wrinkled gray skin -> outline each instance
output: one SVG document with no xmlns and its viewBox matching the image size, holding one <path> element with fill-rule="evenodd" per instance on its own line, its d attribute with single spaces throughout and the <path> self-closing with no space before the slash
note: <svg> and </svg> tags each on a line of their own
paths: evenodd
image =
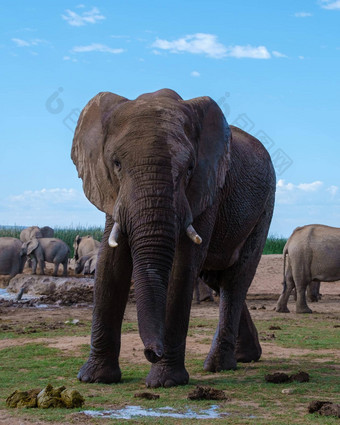
<svg viewBox="0 0 340 425">
<path fill-rule="evenodd" d="M 96 252 L 94 253 L 90 253 L 89 255 L 85 255 L 81 257 L 76 261 L 75 266 L 75 273 L 78 274 L 82 273 L 85 274 L 94 274 L 95 272 L 97 259 L 98 257 L 98 253 Z"/>
<path fill-rule="evenodd" d="M 311 292 L 318 290 L 318 283 L 322 282 L 331 282 L 340 280 L 340 228 L 315 224 L 296 228 L 288 240 L 283 250 L 284 262 L 284 274 L 283 291 L 278 301 L 276 308 L 276 312 L 289 312 L 287 305 L 289 296 L 294 287 L 296 288 L 296 313 L 313 313 L 306 303 L 306 290 L 308 285 L 312 286 Z"/>
<path fill-rule="evenodd" d="M 122 378 L 118 360 L 120 349 L 121 326 L 133 272 L 140 335 L 145 347 L 145 357 L 153 364 L 145 383 L 150 387 L 182 385 L 187 383 L 189 376 L 184 363 L 186 341 L 194 284 L 202 270 L 220 293 L 220 319 L 204 369 L 213 372 L 236 368 L 236 362 L 257 360 L 262 355 L 257 333 L 245 303 L 246 294 L 254 275 L 265 243 L 274 205 L 275 177 L 270 157 L 261 142 L 236 127 L 229 127 L 218 105 L 208 96 L 185 101 L 175 92 L 166 89 L 143 95 L 132 101 L 108 92 L 98 94 L 86 105 L 79 118 L 74 138 L 71 156 L 83 181 L 84 191 L 89 200 L 106 214 L 106 224 L 96 269 L 90 357 L 80 370 L 77 378 L 86 382 L 117 382 Z M 191 240 L 185 233 L 194 227 Z"/>
<path fill-rule="evenodd" d="M 67 269 L 69 253 L 69 248 L 67 244 L 61 240 L 56 238 L 34 238 L 24 243 L 23 242 L 21 251 L 22 255 L 28 255 L 32 260 L 32 273 L 36 274 L 37 265 L 39 264 L 40 270 L 40 274 L 44 274 L 45 261 L 55 264 L 53 275 L 57 277 L 59 264 L 63 264 L 63 276 L 67 276 Z"/>
<path fill-rule="evenodd" d="M 74 252 L 74 258 L 76 261 L 81 257 L 86 256 L 92 253 L 98 253 L 99 247 L 100 247 L 100 243 L 91 236 L 89 235 L 80 237 L 82 236 L 77 235 L 75 239 L 73 244 Z"/>
<path fill-rule="evenodd" d="M 11 278 L 17 274 L 22 273 L 26 260 L 26 256 L 20 254 L 21 252 L 22 243 L 19 239 L 10 237 L 0 237 L 0 274 L 5 275 L 10 275 Z"/>
<path fill-rule="evenodd" d="M 41 228 L 37 226 L 33 226 L 25 228 L 21 231 L 20 235 L 20 239 L 22 242 L 26 242 L 33 238 L 53 238 L 54 236 L 54 229 L 48 226 L 45 226 Z"/>
</svg>

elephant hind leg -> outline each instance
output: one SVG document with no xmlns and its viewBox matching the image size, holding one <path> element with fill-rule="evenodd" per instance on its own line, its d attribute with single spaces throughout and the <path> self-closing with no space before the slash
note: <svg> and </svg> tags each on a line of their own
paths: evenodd
<svg viewBox="0 0 340 425">
<path fill-rule="evenodd" d="M 65 276 L 65 278 L 68 274 L 68 268 L 67 270 L 68 264 L 68 260 L 67 258 L 65 262 L 64 260 L 63 267 L 63 276 Z"/>
<path fill-rule="evenodd" d="M 295 288 L 295 284 L 292 276 L 289 272 L 288 274 L 287 272 L 285 281 L 283 284 L 283 290 L 279 298 L 275 309 L 277 311 L 275 312 L 285 313 L 289 313 L 290 311 L 287 306 L 290 294 Z"/>
<path fill-rule="evenodd" d="M 306 285 L 299 282 L 296 286 L 296 292 L 297 296 L 296 305 L 296 313 L 299 314 L 308 313 L 312 313 L 312 310 L 308 307 L 306 299 Z"/>
<path fill-rule="evenodd" d="M 54 267 L 53 276 L 57 276 L 58 274 L 59 263 L 57 261 L 55 264 L 54 262 Z"/>
<path fill-rule="evenodd" d="M 238 335 L 236 343 L 235 355 L 237 362 L 243 362 L 245 363 L 253 361 L 258 361 L 261 356 L 262 352 L 258 337 L 258 333 L 256 328 L 253 322 L 248 309 L 246 303 L 244 303 L 241 315 Z"/>
</svg>

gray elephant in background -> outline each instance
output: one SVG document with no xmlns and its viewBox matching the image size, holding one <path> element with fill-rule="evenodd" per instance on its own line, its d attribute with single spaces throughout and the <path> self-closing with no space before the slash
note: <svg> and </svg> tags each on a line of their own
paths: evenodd
<svg viewBox="0 0 340 425">
<path fill-rule="evenodd" d="M 77 235 L 75 238 L 73 245 L 74 251 L 74 258 L 77 262 L 81 257 L 86 256 L 92 254 L 98 253 L 100 243 L 91 236 L 90 235 L 84 236 Z"/>
<path fill-rule="evenodd" d="M 36 275 L 37 264 L 39 263 L 41 274 L 44 275 L 45 261 L 53 263 L 55 264 L 53 276 L 57 276 L 59 264 L 63 264 L 63 276 L 67 276 L 67 269 L 69 254 L 70 251 L 68 245 L 62 240 L 55 238 L 34 238 L 24 243 L 23 242 L 21 251 L 22 255 L 30 256 L 32 260 L 32 273 Z"/>
<path fill-rule="evenodd" d="M 81 257 L 76 261 L 75 268 L 75 274 L 79 274 L 83 272 L 83 274 L 94 274 L 96 266 L 98 254 L 97 252 L 93 253 L 93 252 L 88 255 L 85 255 Z"/>
<path fill-rule="evenodd" d="M 0 237 L 0 274 L 6 275 L 10 275 L 11 278 L 17 274 L 22 273 L 26 260 L 26 255 L 21 255 L 22 244 L 20 240 L 16 238 L 8 237 Z"/>
<path fill-rule="evenodd" d="M 288 240 L 283 250 L 284 262 L 284 274 L 283 291 L 278 301 L 276 309 L 277 312 L 289 312 L 287 305 L 289 296 L 294 287 L 296 288 L 296 313 L 313 313 L 306 303 L 306 290 L 308 285 L 314 287 L 318 288 L 318 283 L 322 282 L 331 282 L 340 280 L 340 228 L 316 224 L 296 228 Z M 285 260 L 288 255 L 288 262 Z"/>
<path fill-rule="evenodd" d="M 23 242 L 28 242 L 30 239 L 35 238 L 53 238 L 54 236 L 54 229 L 48 226 L 45 226 L 41 228 L 37 226 L 31 226 L 22 230 L 20 234 L 20 240 Z"/>
</svg>

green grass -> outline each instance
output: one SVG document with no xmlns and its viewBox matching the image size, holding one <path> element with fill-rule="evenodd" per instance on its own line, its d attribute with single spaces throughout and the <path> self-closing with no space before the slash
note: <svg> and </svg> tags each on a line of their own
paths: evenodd
<svg viewBox="0 0 340 425">
<path fill-rule="evenodd" d="M 271 254 L 282 254 L 283 250 L 284 247 L 287 241 L 287 239 L 282 237 L 273 236 L 269 236 L 267 239 L 263 252 L 264 255 Z"/>
<path fill-rule="evenodd" d="M 314 416 L 307 413 L 307 406 L 310 401 L 317 399 L 340 402 L 339 362 L 336 353 L 339 348 L 339 328 L 334 327 L 339 317 L 335 314 L 319 314 L 306 317 L 278 317 L 268 320 L 265 315 L 256 321 L 260 336 L 268 332 L 275 333 L 276 338 L 269 342 L 278 349 L 283 348 L 296 348 L 307 350 L 280 357 L 263 356 L 260 362 L 247 364 L 239 364 L 237 371 L 227 371 L 214 374 L 203 371 L 204 354 L 188 352 L 186 358 L 186 366 L 190 374 L 190 385 L 170 389 L 160 388 L 148 391 L 161 395 L 159 400 L 146 400 L 133 398 L 136 392 L 145 391 L 144 381 L 149 369 L 148 362 L 135 364 L 121 359 L 122 383 L 110 385 L 80 383 L 76 378 L 77 372 L 88 356 L 89 346 L 83 345 L 72 352 L 50 347 L 45 343 L 35 341 L 38 335 L 55 339 L 61 336 L 70 336 L 70 327 L 61 327 L 33 335 L 21 335 L 22 338 L 33 338 L 30 344 L 13 346 L 0 350 L 0 408 L 22 420 L 26 418 L 33 423 L 40 421 L 67 423 L 73 423 L 73 414 L 84 409 L 104 409 L 121 408 L 127 405 L 138 405 L 148 408 L 156 408 L 170 406 L 180 411 L 190 408 L 196 411 L 209 408 L 213 404 L 218 404 L 219 410 L 231 414 L 227 418 L 205 421 L 182 420 L 167 418 L 139 418 L 128 422 L 98 419 L 89 420 L 85 423 L 105 424 L 110 423 L 127 423 L 176 425 L 181 424 L 222 424 L 226 423 L 242 425 L 251 424 L 261 425 L 294 424 L 338 424 L 338 419 Z M 83 409 L 26 409 L 7 409 L 4 400 L 16 389 L 25 390 L 38 387 L 42 388 L 48 384 L 77 389 L 85 397 L 86 403 Z M 197 385 L 207 385 L 224 390 L 231 401 L 189 401 L 186 396 Z M 189 336 L 198 338 L 203 343 L 212 338 L 217 320 L 194 317 L 190 322 Z M 300 369 L 310 373 L 310 383 L 269 384 L 263 379 L 266 374 L 281 371 L 288 373 L 297 373 Z M 124 321 L 123 332 L 133 332 L 138 339 L 137 323 Z M 89 321 L 84 322 L 85 327 L 73 326 L 71 335 L 82 336 L 85 330 L 89 333 Z M 282 388 L 292 388 L 295 394 L 289 395 L 282 394 Z M 39 328 L 39 319 L 31 321 L 30 326 Z M 5 338 L 10 337 L 11 329 L 3 331 Z M 268 330 L 271 325 L 279 326 L 279 330 Z"/>
<path fill-rule="evenodd" d="M 70 248 L 70 257 L 73 257 L 73 242 L 76 236 L 79 235 L 81 236 L 90 235 L 96 240 L 101 241 L 103 234 L 103 229 L 99 227 L 84 227 L 80 226 L 76 227 L 71 227 L 63 228 L 55 227 L 55 237 L 60 239 L 67 243 Z M 264 249 L 263 254 L 282 254 L 283 248 L 287 240 L 287 239 L 280 237 L 272 236 L 268 236 Z M 23 227 L 17 226 L 10 227 L 6 226 L 0 226 L 0 237 L 8 236 L 18 238 Z"/>
</svg>

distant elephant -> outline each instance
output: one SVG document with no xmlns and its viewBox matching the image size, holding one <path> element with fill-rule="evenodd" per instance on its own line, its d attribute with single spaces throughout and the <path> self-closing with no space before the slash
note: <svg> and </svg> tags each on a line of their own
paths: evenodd
<svg viewBox="0 0 340 425">
<path fill-rule="evenodd" d="M 37 226 L 32 226 L 26 228 L 21 231 L 20 235 L 20 239 L 22 242 L 26 242 L 35 237 L 36 238 L 53 238 L 54 236 L 54 229 L 48 226 L 45 226 L 41 228 Z"/>
<path fill-rule="evenodd" d="M 87 274 L 94 274 L 95 272 L 98 254 L 97 252 L 95 253 L 91 253 L 88 255 L 83 256 L 78 259 L 75 264 L 75 273 L 78 274 L 82 273 Z"/>
<path fill-rule="evenodd" d="M 21 252 L 31 257 L 32 261 L 32 273 L 36 274 L 37 265 L 39 262 L 40 271 L 43 276 L 44 274 L 45 261 L 55 264 L 53 275 L 57 276 L 59 264 L 63 264 L 63 276 L 67 276 L 67 271 L 68 259 L 70 250 L 67 244 L 61 240 L 56 238 L 33 238 L 27 242 L 23 243 Z"/>
<path fill-rule="evenodd" d="M 11 278 L 17 274 L 22 273 L 26 260 L 26 255 L 21 255 L 22 244 L 20 240 L 16 238 L 8 237 L 0 237 L 0 275 L 10 275 Z"/>
<path fill-rule="evenodd" d="M 77 261 L 81 257 L 85 256 L 91 253 L 98 252 L 100 246 L 100 242 L 99 242 L 89 235 L 85 236 L 81 236 L 77 235 L 73 243 L 74 253 L 74 259 Z"/>
<path fill-rule="evenodd" d="M 172 90 L 166 89 L 143 95 L 132 101 L 109 92 L 98 93 L 85 107 L 80 115 L 74 137 L 71 156 L 83 181 L 84 191 L 89 200 L 106 214 L 106 223 L 96 269 L 90 358 L 77 375 L 82 382 L 119 382 L 121 375 L 118 359 L 120 349 L 121 325 L 133 275 L 140 335 L 145 347 L 144 355 L 153 364 L 145 383 L 150 387 L 183 385 L 188 383 L 189 376 L 184 364 L 186 340 L 194 285 L 201 271 L 214 274 L 220 293 L 220 319 L 210 352 L 204 364 L 205 370 L 212 372 L 236 368 L 237 361 L 259 360 L 261 350 L 257 332 L 245 303 L 246 294 L 254 276 L 266 239 L 273 211 L 275 188 L 275 174 L 269 154 L 258 140 L 240 129 L 228 125 L 219 106 L 208 96 L 185 101 Z"/>
<path fill-rule="evenodd" d="M 283 250 L 284 262 L 284 273 L 283 291 L 278 301 L 276 308 L 276 312 L 289 312 L 287 305 L 289 296 L 294 287 L 296 288 L 296 313 L 313 313 L 306 303 L 306 289 L 308 285 L 312 285 L 312 292 L 319 289 L 317 284 L 321 282 L 331 282 L 340 280 L 340 228 L 316 224 L 296 228 L 288 240 Z"/>
</svg>

